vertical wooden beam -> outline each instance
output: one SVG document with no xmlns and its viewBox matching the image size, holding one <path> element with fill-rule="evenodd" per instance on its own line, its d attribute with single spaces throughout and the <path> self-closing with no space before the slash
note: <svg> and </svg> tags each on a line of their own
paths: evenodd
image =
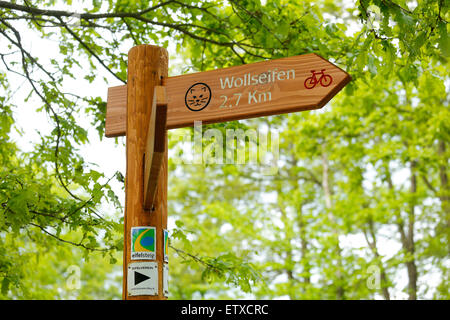
<svg viewBox="0 0 450 320">
<path fill-rule="evenodd" d="M 164 48 L 148 45 L 140 45 L 132 48 L 128 54 L 127 110 L 126 131 L 126 177 L 125 192 L 126 196 L 124 226 L 123 288 L 123 300 L 156 300 L 165 299 L 163 292 L 163 257 L 164 253 L 163 242 L 163 229 L 167 229 L 167 133 L 164 137 L 166 152 L 157 184 L 157 188 L 154 205 L 154 211 L 144 210 L 143 206 L 144 192 L 144 155 L 146 147 L 146 139 L 153 101 L 154 87 L 162 84 L 162 80 L 168 76 L 168 53 Z M 128 296 L 127 286 L 128 266 L 131 261 L 131 227 L 150 226 L 156 227 L 156 260 L 158 264 L 158 296 Z"/>
</svg>

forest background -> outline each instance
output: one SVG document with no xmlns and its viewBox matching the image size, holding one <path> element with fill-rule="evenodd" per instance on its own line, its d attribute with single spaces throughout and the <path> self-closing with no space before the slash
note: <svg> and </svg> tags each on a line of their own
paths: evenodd
<svg viewBox="0 0 450 320">
<path fill-rule="evenodd" d="M 275 132 L 279 135 L 276 170 L 268 175 L 258 164 L 210 163 L 201 165 L 179 160 L 192 151 L 191 145 L 179 137 L 194 137 L 193 128 L 169 131 L 169 169 L 170 299 L 449 299 L 450 264 L 449 105 L 449 1 L 437 0 L 411 1 L 369 0 L 352 1 L 242 0 L 214 1 L 184 0 L 148 1 L 49 1 L 0 1 L 0 298 L 5 299 L 121 299 L 125 157 L 124 138 L 104 139 L 106 97 L 107 87 L 126 83 L 127 54 L 132 45 L 151 44 L 169 48 L 170 76 L 314 52 L 349 72 L 353 81 L 321 110 L 203 126 L 222 130 L 236 129 Z M 206 149 L 215 142 L 204 137 L 202 146 Z"/>
</svg>

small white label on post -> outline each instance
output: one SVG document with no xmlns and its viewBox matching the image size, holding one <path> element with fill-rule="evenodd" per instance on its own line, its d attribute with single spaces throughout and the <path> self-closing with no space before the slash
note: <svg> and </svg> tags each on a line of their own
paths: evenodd
<svg viewBox="0 0 450 320">
<path fill-rule="evenodd" d="M 158 266 L 157 262 L 137 262 L 135 263 L 130 263 L 128 266 L 128 277 L 127 281 L 128 293 L 129 296 L 150 295 L 158 295 Z"/>
<path fill-rule="evenodd" d="M 163 293 L 165 297 L 168 297 L 169 295 L 168 287 L 169 279 L 169 271 L 168 264 L 164 264 L 163 262 Z"/>
</svg>

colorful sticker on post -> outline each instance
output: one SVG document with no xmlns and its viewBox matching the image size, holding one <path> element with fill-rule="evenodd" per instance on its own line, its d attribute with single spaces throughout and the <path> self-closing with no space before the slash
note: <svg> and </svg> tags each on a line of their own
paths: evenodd
<svg viewBox="0 0 450 320">
<path fill-rule="evenodd" d="M 156 227 L 131 227 L 131 260 L 156 260 Z"/>
<path fill-rule="evenodd" d="M 168 249 L 169 243 L 168 234 L 168 230 L 163 230 L 164 240 L 164 261 L 167 262 L 168 262 Z"/>
</svg>

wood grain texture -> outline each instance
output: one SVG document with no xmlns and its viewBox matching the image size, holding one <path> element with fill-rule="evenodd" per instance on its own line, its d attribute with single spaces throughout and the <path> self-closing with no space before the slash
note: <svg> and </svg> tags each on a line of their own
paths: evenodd
<svg viewBox="0 0 450 320">
<path fill-rule="evenodd" d="M 154 90 L 153 101 L 150 121 L 146 141 L 146 146 L 144 166 L 144 198 L 143 203 L 144 209 L 148 210 L 152 209 L 156 193 L 156 189 L 162 163 L 164 161 L 166 145 L 165 137 L 166 131 L 167 105 L 166 91 L 164 86 L 156 86 Z"/>
<path fill-rule="evenodd" d="M 144 171 L 144 156 L 146 145 L 146 137 L 148 130 L 148 126 L 151 115 L 154 87 L 161 84 L 162 78 L 167 77 L 168 59 L 167 51 L 163 48 L 147 45 L 139 45 L 129 50 L 128 59 L 127 104 L 126 121 L 126 155 L 127 159 L 125 192 L 126 196 L 124 226 L 123 288 L 123 299 L 144 300 L 156 300 L 165 299 L 162 286 L 163 242 L 163 229 L 167 229 L 167 135 L 165 135 L 165 149 L 164 158 L 158 180 L 155 201 L 155 210 L 151 212 L 143 209 Z M 128 296 L 127 285 L 127 267 L 131 260 L 131 228 L 138 226 L 156 226 L 156 260 L 158 264 L 158 296 Z"/>
<path fill-rule="evenodd" d="M 351 80 L 350 75 L 330 62 L 315 54 L 307 54 L 297 56 L 261 62 L 245 65 L 166 78 L 168 100 L 167 115 L 167 128 L 171 129 L 188 126 L 193 126 L 194 121 L 201 121 L 206 124 L 300 111 L 321 108 Z M 121 115 L 124 111 L 123 101 L 126 94 L 125 86 L 110 88 L 107 107 L 113 109 L 107 115 L 106 122 L 108 123 L 106 131 L 107 136 L 125 135 Z M 211 93 L 211 98 L 207 106 L 199 111 L 193 111 L 188 108 L 186 100 L 188 89 L 199 83 L 207 84 Z M 316 74 L 317 82 L 312 89 L 306 88 L 305 81 L 312 76 L 312 70 L 318 73 L 323 69 L 325 74 L 332 78 L 332 82 L 324 87 L 319 80 L 322 74 Z M 237 86 L 229 87 L 232 78 Z"/>
<path fill-rule="evenodd" d="M 124 136 L 126 132 L 126 117 L 127 95 L 127 88 L 126 84 L 121 86 L 111 87 L 108 88 L 107 99 L 106 119 L 105 124 L 105 133 L 106 137 L 111 137 Z"/>
</svg>

